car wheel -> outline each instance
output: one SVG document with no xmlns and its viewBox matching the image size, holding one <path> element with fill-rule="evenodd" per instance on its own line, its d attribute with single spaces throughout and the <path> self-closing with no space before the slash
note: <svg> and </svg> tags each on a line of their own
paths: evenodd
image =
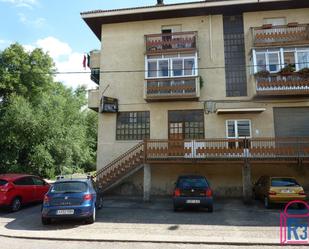
<svg viewBox="0 0 309 249">
<path fill-rule="evenodd" d="M 10 209 L 12 212 L 16 212 L 20 210 L 22 203 L 21 204 L 21 199 L 19 197 L 15 197 L 12 202 L 11 205 Z"/>
<path fill-rule="evenodd" d="M 212 205 L 208 207 L 207 210 L 208 212 L 212 213 L 213 211 L 213 205 Z"/>
<path fill-rule="evenodd" d="M 99 200 L 98 209 L 102 209 L 103 205 L 103 197 L 100 197 Z"/>
<path fill-rule="evenodd" d="M 269 201 L 269 198 L 265 196 L 264 199 L 264 206 L 266 209 L 270 209 L 271 207 L 271 205 Z"/>
<path fill-rule="evenodd" d="M 86 223 L 89 224 L 93 224 L 95 222 L 96 218 L 96 209 L 94 206 L 92 214 L 88 219 L 87 217 Z"/>
<path fill-rule="evenodd" d="M 51 219 L 50 218 L 46 218 L 42 217 L 41 220 L 43 225 L 47 225 L 51 224 Z"/>
</svg>

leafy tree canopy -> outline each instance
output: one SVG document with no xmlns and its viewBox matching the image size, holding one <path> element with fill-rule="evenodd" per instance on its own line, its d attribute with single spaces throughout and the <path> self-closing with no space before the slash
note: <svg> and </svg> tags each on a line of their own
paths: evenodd
<svg viewBox="0 0 309 249">
<path fill-rule="evenodd" d="M 40 49 L 36 49 L 31 52 L 26 52 L 20 44 L 14 44 L 0 53 L 0 169 L 0 173 L 15 172 L 23 172 L 37 174 L 46 177 L 53 177 L 61 173 L 68 173 L 90 171 L 95 168 L 97 125 L 97 117 L 96 113 L 85 108 L 86 100 L 86 90 L 81 87 L 75 90 L 66 87 L 60 83 L 54 81 L 52 74 L 55 70 L 53 60 Z"/>
</svg>

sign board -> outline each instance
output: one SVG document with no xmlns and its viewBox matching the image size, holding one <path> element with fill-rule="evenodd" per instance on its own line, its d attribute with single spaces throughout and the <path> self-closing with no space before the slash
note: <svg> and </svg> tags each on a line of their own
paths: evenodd
<svg viewBox="0 0 309 249">
<path fill-rule="evenodd" d="M 107 97 L 103 96 L 101 99 L 100 108 L 100 112 L 103 113 L 117 113 L 118 111 L 118 99 L 114 98 Z"/>
</svg>

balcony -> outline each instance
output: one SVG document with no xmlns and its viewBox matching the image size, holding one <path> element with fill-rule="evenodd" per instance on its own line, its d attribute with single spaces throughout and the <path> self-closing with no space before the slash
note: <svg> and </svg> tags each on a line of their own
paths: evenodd
<svg viewBox="0 0 309 249">
<path fill-rule="evenodd" d="M 186 78 L 173 78 L 151 79 L 147 79 L 145 83 L 145 96 L 146 101 L 150 101 L 173 100 L 194 100 L 199 98 L 200 92 L 200 86 L 199 77 L 190 77 Z"/>
<path fill-rule="evenodd" d="M 91 80 L 97 84 L 99 84 L 100 80 L 100 58 L 101 54 L 99 50 L 94 50 L 90 52 L 90 57 L 89 66 L 91 70 Z"/>
<path fill-rule="evenodd" d="M 300 45 L 309 43 L 309 24 L 290 23 L 286 25 L 275 26 L 269 25 L 265 25 L 261 27 L 252 28 L 253 46 L 256 47 L 280 46 L 291 45 Z"/>
<path fill-rule="evenodd" d="M 152 54 L 168 52 L 180 52 L 184 51 L 187 52 L 192 52 L 196 51 L 197 47 L 197 32 L 176 32 L 178 33 L 162 34 L 155 34 L 147 35 L 145 36 L 146 48 L 146 54 Z"/>
<path fill-rule="evenodd" d="M 293 73 L 293 74 L 285 76 L 278 74 L 272 74 L 266 77 L 256 76 L 256 91 L 257 95 L 262 96 L 267 96 L 299 95 L 309 95 L 309 77 L 300 77 L 297 73 Z"/>
<path fill-rule="evenodd" d="M 100 101 L 99 89 L 91 89 L 93 90 L 88 90 L 88 108 L 93 110 L 97 112 L 99 111 Z"/>
<path fill-rule="evenodd" d="M 224 138 L 220 139 L 207 139 L 185 140 L 144 140 L 144 146 L 145 150 L 144 154 L 146 163 L 170 163 L 168 162 L 185 163 L 191 162 L 198 163 L 203 163 L 217 161 L 228 161 L 243 162 L 245 160 L 269 162 L 302 161 L 308 162 L 309 158 L 309 138 L 292 138 L 250 138 L 228 139 Z"/>
</svg>

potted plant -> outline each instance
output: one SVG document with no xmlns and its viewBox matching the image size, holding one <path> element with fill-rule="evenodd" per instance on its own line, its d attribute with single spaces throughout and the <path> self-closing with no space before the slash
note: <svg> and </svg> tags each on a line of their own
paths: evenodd
<svg viewBox="0 0 309 249">
<path fill-rule="evenodd" d="M 309 68 L 307 67 L 306 67 L 302 69 L 297 72 L 300 77 L 305 78 L 309 78 Z"/>
<path fill-rule="evenodd" d="M 260 78 L 266 78 L 270 76 L 270 72 L 267 70 L 261 70 L 263 71 L 258 71 L 258 72 L 253 75 Z"/>
<path fill-rule="evenodd" d="M 293 74 L 294 71 L 295 73 L 295 65 L 291 64 L 286 65 L 284 68 L 281 69 L 280 74 L 283 76 L 288 76 Z"/>
</svg>

